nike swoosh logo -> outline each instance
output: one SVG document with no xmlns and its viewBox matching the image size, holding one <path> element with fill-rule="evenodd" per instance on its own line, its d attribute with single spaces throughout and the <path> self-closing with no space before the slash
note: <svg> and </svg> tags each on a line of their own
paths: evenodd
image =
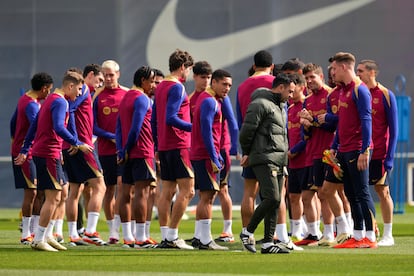
<svg viewBox="0 0 414 276">
<path fill-rule="evenodd" d="M 292 38 L 364 6 L 376 0 L 361 0 L 347 1 L 331 5 L 288 17 L 250 28 L 228 34 L 211 39 L 192 39 L 182 34 L 176 23 L 175 17 L 178 0 L 171 0 L 166 5 L 154 24 L 149 37 L 146 51 L 149 64 L 158 68 L 165 64 L 171 52 L 178 48 L 185 50 L 191 53 L 196 59 L 201 58 L 209 61 L 213 68 L 224 68 L 236 63 L 244 59 L 252 57 L 258 50 L 258 44 L 263 49 L 274 47 Z M 255 43 L 243 43 L 251 40 L 255 36 Z M 240 43 L 244 47 L 239 47 Z"/>
</svg>

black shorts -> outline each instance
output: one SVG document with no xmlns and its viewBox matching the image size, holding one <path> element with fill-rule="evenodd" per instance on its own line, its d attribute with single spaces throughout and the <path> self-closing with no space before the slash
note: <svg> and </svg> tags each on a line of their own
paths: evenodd
<svg viewBox="0 0 414 276">
<path fill-rule="evenodd" d="M 15 165 L 13 162 L 13 169 L 15 184 L 15 188 L 18 189 L 35 189 L 37 188 L 36 183 L 36 169 L 35 164 L 32 158 L 28 159 L 26 159 L 24 163 L 21 165 Z M 12 156 L 12 162 L 16 157 L 17 156 Z"/>
<path fill-rule="evenodd" d="M 221 149 L 220 153 L 224 161 L 223 167 L 221 171 L 220 172 L 220 185 L 226 185 L 230 188 L 231 186 L 229 176 L 230 176 L 231 160 L 229 151 L 225 149 Z"/>
<path fill-rule="evenodd" d="M 189 149 L 174 149 L 176 150 L 163 151 L 159 151 L 159 155 L 161 171 L 161 180 L 171 181 L 175 181 L 181 178 L 194 178 L 194 173 L 191 166 L 191 162 L 189 156 Z"/>
<path fill-rule="evenodd" d="M 99 160 L 102 166 L 104 179 L 106 186 L 112 186 L 117 185 L 117 177 L 122 175 L 122 168 L 121 166 L 117 164 L 117 155 L 109 155 L 105 156 L 99 156 Z"/>
<path fill-rule="evenodd" d="M 321 188 L 325 179 L 326 171 L 326 164 L 322 162 L 322 159 L 314 159 L 313 162 L 312 170 L 313 180 L 313 185 L 319 188 L 320 186 Z"/>
<path fill-rule="evenodd" d="M 138 158 L 134 158 L 127 160 L 123 167 L 122 183 L 127 184 L 134 185 L 138 181 L 146 181 L 144 180 L 154 181 L 156 180 L 156 176 L 154 160 L 153 158 L 148 159 Z"/>
<path fill-rule="evenodd" d="M 64 150 L 63 153 L 64 163 L 63 165 L 69 181 L 71 183 L 77 183 L 81 184 L 85 182 L 89 179 L 91 179 L 103 176 L 101 166 L 95 151 L 88 153 L 83 153 L 82 151 L 78 151 L 75 155 L 69 155 L 68 150 Z"/>
<path fill-rule="evenodd" d="M 314 185 L 313 170 L 313 166 L 309 166 L 304 168 L 306 170 L 305 174 L 306 172 L 307 181 L 305 182 L 303 182 L 302 191 L 306 191 L 309 190 L 313 191 L 317 191 L 317 187 Z"/>
<path fill-rule="evenodd" d="M 369 166 L 369 184 L 372 185 L 384 185 L 389 186 L 390 182 L 389 180 L 390 172 L 386 171 L 383 165 L 384 160 L 380 159 L 374 159 L 376 160 L 371 160 Z"/>
<path fill-rule="evenodd" d="M 66 183 L 66 179 L 63 170 L 61 159 L 47 158 L 38 157 L 34 156 L 33 159 L 35 163 L 38 182 L 37 189 L 40 190 L 62 190 L 62 186 Z"/>
<path fill-rule="evenodd" d="M 338 184 L 342 184 L 343 182 L 336 177 L 331 166 L 327 165 L 326 168 L 325 180 L 331 183 Z"/>
<path fill-rule="evenodd" d="M 305 168 L 297 168 L 295 169 L 289 169 L 288 182 L 288 193 L 300 194 L 302 190 L 302 187 L 307 187 L 309 169 Z"/>
<path fill-rule="evenodd" d="M 195 180 L 195 189 L 197 189 L 201 191 L 219 191 L 220 189 L 218 182 L 218 180 L 219 174 L 214 172 L 213 169 L 212 163 L 210 159 L 205 159 L 207 160 L 196 160 L 191 161 L 194 170 Z"/>
<path fill-rule="evenodd" d="M 257 179 L 255 174 L 252 168 L 250 167 L 243 167 L 242 172 L 242 177 L 246 179 Z"/>
</svg>

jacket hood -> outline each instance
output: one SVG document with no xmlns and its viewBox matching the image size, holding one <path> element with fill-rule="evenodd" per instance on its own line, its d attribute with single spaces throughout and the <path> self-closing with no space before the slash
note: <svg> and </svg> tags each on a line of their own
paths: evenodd
<svg viewBox="0 0 414 276">
<path fill-rule="evenodd" d="M 258 89 L 254 91 L 251 97 L 251 101 L 260 98 L 266 99 L 271 101 L 278 105 L 282 102 L 281 99 L 281 94 L 272 92 L 272 90 L 265 88 L 258 88 Z"/>
</svg>

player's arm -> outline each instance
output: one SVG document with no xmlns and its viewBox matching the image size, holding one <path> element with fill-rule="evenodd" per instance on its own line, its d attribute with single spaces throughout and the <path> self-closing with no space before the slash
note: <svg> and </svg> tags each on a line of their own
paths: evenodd
<svg viewBox="0 0 414 276">
<path fill-rule="evenodd" d="M 372 135 L 372 126 L 371 103 L 371 96 L 369 91 L 367 87 L 362 85 L 358 87 L 358 95 L 357 97 L 354 90 L 352 96 L 354 101 L 356 101 L 358 111 L 361 124 L 362 138 L 362 145 L 358 159 L 358 164 L 357 166 L 359 170 L 364 170 L 368 169 L 369 161 L 369 148 L 371 143 Z"/>
<path fill-rule="evenodd" d="M 201 131 L 203 142 L 206 148 L 208 153 L 211 160 L 217 167 L 217 169 L 221 169 L 222 166 L 219 160 L 219 157 L 214 146 L 214 141 L 212 129 L 214 118 L 218 111 L 218 105 L 217 101 L 213 98 L 207 98 L 201 103 L 200 110 L 200 123 Z"/>
<path fill-rule="evenodd" d="M 125 153 L 122 146 L 123 143 L 122 138 L 122 126 L 120 121 L 120 117 L 118 114 L 117 118 L 116 129 L 115 136 L 116 134 L 116 140 L 117 158 L 117 162 L 119 163 L 123 163 L 125 159 Z"/>
<path fill-rule="evenodd" d="M 152 135 L 154 143 L 154 148 L 157 153 L 158 150 L 158 139 L 157 124 L 156 107 L 156 99 L 154 99 L 152 107 L 151 123 Z"/>
<path fill-rule="evenodd" d="M 185 131 L 191 132 L 192 124 L 179 118 L 178 113 L 181 105 L 186 95 L 182 85 L 177 83 L 176 85 L 172 86 L 168 93 L 167 105 L 166 110 L 166 121 L 167 125 L 172 126 Z"/>
<path fill-rule="evenodd" d="M 227 124 L 229 131 L 231 140 L 231 144 L 230 155 L 237 155 L 238 139 L 238 130 L 239 130 L 233 111 L 230 99 L 227 95 L 223 100 L 222 107 L 222 111 L 223 117 L 227 120 Z"/>
<path fill-rule="evenodd" d="M 98 110 L 98 98 L 100 97 L 96 97 L 94 101 L 93 108 L 94 123 L 93 124 L 93 134 L 97 136 L 97 137 L 104 138 L 110 140 L 116 140 L 115 133 L 109 132 L 99 127 L 98 122 L 99 111 Z"/>
<path fill-rule="evenodd" d="M 37 130 L 38 120 L 38 114 L 36 114 L 36 116 L 30 126 L 27 133 L 26 134 L 22 147 L 18 156 L 14 159 L 14 163 L 17 165 L 22 165 L 26 159 L 28 153 L 33 141 Z"/>
<path fill-rule="evenodd" d="M 243 120 L 242 116 L 241 109 L 238 96 L 238 91 L 237 89 L 236 96 L 236 111 L 237 119 L 238 129 L 240 130 L 242 126 Z"/>
<path fill-rule="evenodd" d="M 145 117 L 146 114 L 150 108 L 150 101 L 148 97 L 144 96 L 139 96 L 141 97 L 137 97 L 134 103 L 134 111 L 131 126 L 126 143 L 124 148 L 126 153 L 128 153 L 135 144 L 137 143 L 140 133 Z"/>
<path fill-rule="evenodd" d="M 93 147 L 83 143 L 80 141 L 73 135 L 69 132 L 65 126 L 66 108 L 68 108 L 68 104 L 66 100 L 62 98 L 58 98 L 53 102 L 51 106 L 52 120 L 53 128 L 58 135 L 64 140 L 74 147 L 75 149 L 79 149 L 84 152 L 91 151 L 93 150 Z"/>
<path fill-rule="evenodd" d="M 390 105 L 388 106 L 387 102 L 384 98 L 384 103 L 386 115 L 389 131 L 389 138 L 387 152 L 386 157 L 384 161 L 384 168 L 387 170 L 391 170 L 393 166 L 394 154 L 396 150 L 398 134 L 398 116 L 396 99 L 394 94 L 390 90 L 389 93 Z"/>
</svg>

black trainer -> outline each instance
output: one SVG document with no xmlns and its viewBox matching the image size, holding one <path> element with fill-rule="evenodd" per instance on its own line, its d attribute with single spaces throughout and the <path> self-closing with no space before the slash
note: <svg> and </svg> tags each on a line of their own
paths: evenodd
<svg viewBox="0 0 414 276">
<path fill-rule="evenodd" d="M 275 244 L 265 248 L 261 247 L 261 253 L 264 254 L 285 254 L 290 253 L 290 251 L 284 248 L 280 247 L 276 244 Z"/>
<path fill-rule="evenodd" d="M 255 242 L 254 237 L 252 236 L 246 235 L 242 233 L 240 233 L 240 238 L 242 242 L 244 248 L 247 250 L 252 253 L 256 253 Z"/>
</svg>

